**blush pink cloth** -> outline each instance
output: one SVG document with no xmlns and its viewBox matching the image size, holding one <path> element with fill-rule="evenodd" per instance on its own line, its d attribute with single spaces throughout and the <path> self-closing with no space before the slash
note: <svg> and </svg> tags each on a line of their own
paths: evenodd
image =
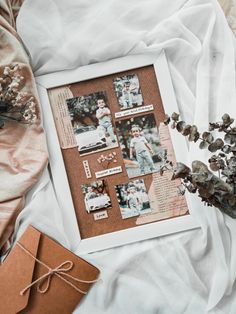
<svg viewBox="0 0 236 314">
<path fill-rule="evenodd" d="M 6 249 L 7 245 L 13 231 L 16 218 L 18 214 L 24 206 L 25 193 L 36 183 L 47 163 L 47 152 L 44 132 L 41 126 L 41 119 L 39 103 L 33 75 L 29 63 L 28 57 L 15 30 L 15 17 L 18 11 L 14 11 L 18 4 L 19 9 L 20 7 L 22 0 L 14 1 L 4 0 L 0 2 L 0 26 L 1 38 L 0 61 L 0 76 L 2 75 L 4 67 L 12 63 L 17 63 L 22 67 L 21 74 L 25 79 L 22 90 L 32 94 L 35 98 L 37 103 L 38 119 L 37 123 L 30 125 L 25 125 L 12 121 L 6 121 L 4 128 L 0 130 L 0 219 L 0 249 L 3 254 Z M 14 10 L 12 8 L 14 3 Z"/>
</svg>

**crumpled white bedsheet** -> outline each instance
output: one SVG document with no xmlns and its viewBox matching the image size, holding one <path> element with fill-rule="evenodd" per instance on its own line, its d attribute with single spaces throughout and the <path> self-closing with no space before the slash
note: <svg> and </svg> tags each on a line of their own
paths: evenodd
<svg viewBox="0 0 236 314">
<path fill-rule="evenodd" d="M 125 55 L 141 53 L 152 50 L 158 53 L 163 47 L 166 53 L 180 112 L 186 121 L 197 124 L 201 130 L 207 129 L 209 121 L 219 120 L 222 114 L 226 112 L 236 117 L 235 56 L 235 39 L 216 0 L 145 0 L 53 0 L 25 0 L 17 21 L 18 31 L 31 55 L 34 74 L 38 75 L 76 67 Z M 83 256 L 101 269 L 102 282 L 95 284 L 74 313 L 120 314 L 127 313 L 142 314 L 146 313 L 175 314 L 201 314 L 205 313 L 236 314 L 236 221 L 214 209 L 206 207 L 200 209 L 192 214 L 201 222 L 201 229 L 163 237 Z M 17 238 L 22 233 L 28 223 L 32 223 L 37 227 L 70 248 L 72 240 L 65 234 L 60 214 L 60 210 L 46 169 L 41 179 L 28 195 L 26 207 L 17 219 Z M 206 152 L 200 151 L 194 146 L 190 146 L 189 157 L 207 160 Z"/>
</svg>

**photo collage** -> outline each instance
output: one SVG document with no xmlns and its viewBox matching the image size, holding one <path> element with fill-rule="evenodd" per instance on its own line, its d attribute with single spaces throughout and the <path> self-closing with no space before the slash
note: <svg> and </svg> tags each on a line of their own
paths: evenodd
<svg viewBox="0 0 236 314">
<path fill-rule="evenodd" d="M 78 146 L 78 150 L 81 157 L 85 157 L 91 154 L 100 154 L 96 161 L 101 164 L 104 170 L 95 173 L 97 180 L 89 182 L 82 182 L 81 187 L 83 194 L 85 210 L 88 214 L 104 210 L 111 209 L 113 206 L 111 198 L 109 194 L 109 189 L 115 189 L 116 197 L 119 204 L 120 214 L 122 219 L 126 219 L 148 214 L 152 211 L 149 200 L 147 189 L 145 185 L 145 176 L 158 172 L 163 161 L 161 157 L 165 155 L 165 151 L 161 144 L 159 133 L 154 113 L 154 106 L 145 103 L 137 73 L 115 77 L 112 81 L 114 91 L 118 105 L 119 111 L 114 114 L 120 118 L 114 118 L 111 103 L 105 90 L 95 92 L 66 100 L 75 138 Z M 100 179 L 100 177 L 112 176 L 118 175 L 121 171 L 126 173 L 128 180 L 119 182 L 112 187 L 105 179 Z M 122 164 L 118 164 L 116 149 L 120 150 L 122 158 Z M 84 160 L 89 168 L 89 160 Z M 90 168 L 90 177 L 92 176 Z"/>
<path fill-rule="evenodd" d="M 61 120 L 64 124 L 58 133 L 64 140 L 61 148 L 78 222 L 82 236 L 86 238 L 134 227 L 139 225 L 175 217 L 187 214 L 188 210 L 187 204 L 184 196 L 178 194 L 178 181 L 171 181 L 170 173 L 161 176 L 160 171 L 166 164 L 167 158 L 175 163 L 175 155 L 168 128 L 163 122 L 165 118 L 165 113 L 154 70 L 151 66 L 113 74 L 72 84 L 53 91 L 55 108 L 58 108 L 56 123 Z M 64 143 L 68 140 L 68 146 Z"/>
</svg>

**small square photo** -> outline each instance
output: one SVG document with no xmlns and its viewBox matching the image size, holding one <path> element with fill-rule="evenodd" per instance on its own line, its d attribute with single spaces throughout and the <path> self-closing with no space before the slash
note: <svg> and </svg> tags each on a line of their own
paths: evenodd
<svg viewBox="0 0 236 314">
<path fill-rule="evenodd" d="M 67 99 L 67 104 L 70 116 L 74 134 L 78 145 L 78 150 L 81 155 L 108 149 L 118 146 L 117 138 L 114 132 L 110 109 L 108 103 L 106 94 L 103 90 L 102 92 L 93 93 L 88 95 Z"/>
<path fill-rule="evenodd" d="M 142 175 L 159 171 L 163 158 L 165 154 L 165 150 L 161 146 L 158 128 L 157 129 L 155 118 L 153 114 L 148 114 L 121 120 L 116 122 L 116 127 L 124 162 L 127 172 L 129 178 L 131 178 Z"/>
<path fill-rule="evenodd" d="M 116 193 L 120 208 L 122 219 L 125 219 L 149 213 L 151 212 L 150 204 L 148 196 L 145 185 L 144 180 L 140 179 L 141 180 L 134 180 L 129 182 L 125 184 L 120 184 L 115 187 L 116 189 Z"/>
<path fill-rule="evenodd" d="M 116 94 L 119 104 L 121 110 L 130 109 L 139 106 L 143 105 L 143 99 L 139 82 L 138 76 L 135 74 L 132 75 L 128 75 L 120 77 L 115 78 L 113 82 L 115 88 Z"/>
<path fill-rule="evenodd" d="M 111 200 L 108 192 L 108 188 L 105 180 L 98 180 L 91 183 L 89 183 L 81 185 L 81 186 L 84 196 L 85 210 L 86 208 L 87 213 L 91 213 L 91 212 L 99 210 L 103 210 L 111 207 Z"/>
</svg>

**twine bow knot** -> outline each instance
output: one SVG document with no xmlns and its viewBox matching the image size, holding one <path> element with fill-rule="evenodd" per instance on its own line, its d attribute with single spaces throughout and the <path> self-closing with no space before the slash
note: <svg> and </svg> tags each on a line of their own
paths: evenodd
<svg viewBox="0 0 236 314">
<path fill-rule="evenodd" d="M 26 253 L 34 259 L 34 260 L 48 269 L 48 272 L 43 275 L 37 279 L 20 291 L 20 295 L 24 295 L 25 292 L 32 287 L 32 286 L 37 285 L 37 291 L 42 294 L 47 292 L 50 286 L 51 280 L 54 275 L 58 277 L 72 287 L 77 291 L 83 294 L 87 294 L 87 292 L 80 289 L 70 281 L 66 278 L 69 278 L 74 281 L 76 282 L 83 283 L 94 283 L 98 281 L 100 279 L 90 280 L 84 280 L 74 277 L 71 275 L 67 274 L 73 267 L 74 266 L 73 262 L 68 260 L 63 262 L 58 266 L 54 268 L 51 268 L 43 262 L 38 259 L 32 254 L 22 245 L 18 242 L 17 241 L 17 245 Z M 45 285 L 45 288 L 42 287 Z M 45 284 L 46 281 L 46 286 Z"/>
</svg>

